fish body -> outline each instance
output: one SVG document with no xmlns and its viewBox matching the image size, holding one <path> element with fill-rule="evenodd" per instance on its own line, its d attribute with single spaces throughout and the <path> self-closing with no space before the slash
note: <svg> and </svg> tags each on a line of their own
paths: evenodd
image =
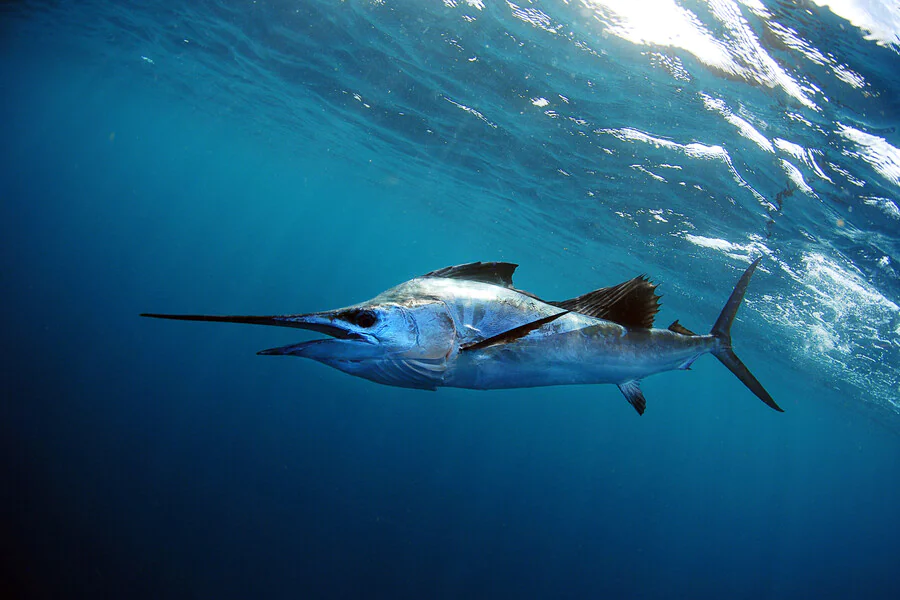
<svg viewBox="0 0 900 600">
<path fill-rule="evenodd" d="M 614 323 L 606 322 L 555 334 L 552 340 L 540 334 L 515 344 L 494 346 L 471 353 L 462 353 L 448 369 L 444 382 L 445 386 L 476 389 L 492 389 L 577 384 L 621 384 L 642 379 L 665 371 L 688 368 L 700 356 L 711 351 L 717 342 L 711 335 L 688 339 L 667 330 L 628 331 Z"/>
<path fill-rule="evenodd" d="M 641 415 L 646 405 L 639 383 L 642 379 L 660 372 L 687 368 L 701 356 L 710 352 L 738 376 L 759 398 L 776 410 L 781 410 L 731 350 L 730 327 L 759 259 L 746 270 L 709 335 L 697 335 L 675 322 L 667 330 L 652 327 L 658 304 L 655 286 L 642 276 L 565 301 L 547 301 L 512 286 L 512 275 L 517 265 L 506 263 L 470 263 L 433 271 L 389 289 L 370 300 L 351 306 L 323 312 L 273 316 L 143 315 L 160 318 L 262 324 L 313 330 L 333 337 L 261 351 L 262 355 L 289 355 L 309 358 L 358 377 L 393 386 L 433 390 L 443 386 L 484 390 L 578 384 L 615 384 Z"/>
</svg>

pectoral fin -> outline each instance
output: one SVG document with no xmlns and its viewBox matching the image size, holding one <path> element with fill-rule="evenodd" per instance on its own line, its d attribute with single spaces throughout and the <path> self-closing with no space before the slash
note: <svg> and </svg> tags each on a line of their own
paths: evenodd
<svg viewBox="0 0 900 600">
<path fill-rule="evenodd" d="M 617 385 L 628 401 L 641 416 L 644 412 L 646 407 L 646 401 L 640 388 L 638 381 L 636 380 Z"/>
<path fill-rule="evenodd" d="M 459 348 L 461 352 L 481 349 L 496 345 L 507 344 L 525 336 L 529 333 L 549 323 L 570 312 L 569 310 L 565 310 L 559 313 L 530 322 L 477 342 L 463 345 Z"/>
</svg>

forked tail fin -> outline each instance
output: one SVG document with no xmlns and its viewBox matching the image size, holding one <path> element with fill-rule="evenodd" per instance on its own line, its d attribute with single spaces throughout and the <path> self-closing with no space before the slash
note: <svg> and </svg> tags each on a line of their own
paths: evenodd
<svg viewBox="0 0 900 600">
<path fill-rule="evenodd" d="M 718 347 L 711 352 L 721 362 L 751 390 L 756 396 L 773 409 L 783 412 L 764 388 L 732 350 L 732 342 L 730 329 L 753 274 L 762 257 L 753 262 L 741 277 L 712 329 L 710 334 L 719 340 Z"/>
</svg>

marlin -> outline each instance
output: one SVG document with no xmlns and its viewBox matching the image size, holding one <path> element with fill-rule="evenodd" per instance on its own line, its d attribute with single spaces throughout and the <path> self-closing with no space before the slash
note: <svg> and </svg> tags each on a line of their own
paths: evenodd
<svg viewBox="0 0 900 600">
<path fill-rule="evenodd" d="M 648 376 L 671 370 L 687 370 L 701 355 L 712 354 L 770 408 L 783 411 L 732 350 L 731 327 L 760 257 L 744 272 L 708 335 L 698 335 L 676 321 L 665 330 L 652 327 L 660 305 L 655 285 L 644 275 L 567 300 L 549 302 L 513 286 L 512 276 L 518 265 L 504 262 L 476 262 L 442 268 L 412 279 L 387 290 L 368 301 L 338 309 L 312 313 L 266 316 L 184 315 L 145 313 L 140 316 L 178 320 L 239 323 L 297 328 L 325 334 L 331 337 L 260 351 L 259 355 L 284 355 L 308 358 L 349 374 L 386 385 L 429 390 L 445 387 L 492 389 L 581 384 L 615 384 L 640 415 L 647 405 L 639 383 Z"/>
</svg>

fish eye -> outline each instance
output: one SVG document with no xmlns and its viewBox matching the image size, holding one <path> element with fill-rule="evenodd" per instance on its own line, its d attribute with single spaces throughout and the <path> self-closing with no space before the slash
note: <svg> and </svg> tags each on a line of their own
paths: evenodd
<svg viewBox="0 0 900 600">
<path fill-rule="evenodd" d="M 367 328 L 371 327 L 375 324 L 377 320 L 377 316 L 373 311 L 369 310 L 363 310 L 358 313 L 356 317 L 356 324 L 363 328 Z"/>
<path fill-rule="evenodd" d="M 377 316 L 374 311 L 368 310 L 356 310 L 345 313 L 342 317 L 343 319 L 360 327 L 366 328 L 372 327 L 377 321 Z"/>
</svg>

